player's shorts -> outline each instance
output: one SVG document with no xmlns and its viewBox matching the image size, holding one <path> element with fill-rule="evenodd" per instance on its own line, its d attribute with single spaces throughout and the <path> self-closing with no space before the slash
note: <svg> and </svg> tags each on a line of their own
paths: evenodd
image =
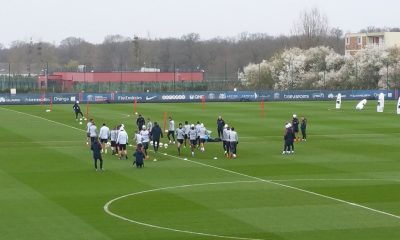
<svg viewBox="0 0 400 240">
<path fill-rule="evenodd" d="M 103 143 L 107 143 L 108 141 L 108 139 L 100 139 L 100 142 Z"/>
<path fill-rule="evenodd" d="M 175 133 L 175 131 L 171 130 L 169 130 L 168 133 L 168 135 L 172 135 L 170 134 L 174 135 Z"/>
<path fill-rule="evenodd" d="M 188 139 L 188 135 L 186 134 L 184 134 L 184 139 Z"/>
<path fill-rule="evenodd" d="M 184 140 L 182 139 L 177 139 L 178 143 L 183 144 Z"/>
<path fill-rule="evenodd" d="M 111 141 L 111 147 L 115 147 L 116 145 L 116 141 Z"/>
<path fill-rule="evenodd" d="M 122 150 L 126 150 L 126 144 L 119 144 L 119 149 Z"/>
<path fill-rule="evenodd" d="M 149 143 L 147 142 L 142 142 L 143 147 L 144 149 L 148 149 L 148 147 Z"/>
<path fill-rule="evenodd" d="M 236 151 L 237 143 L 235 142 L 230 142 L 230 152 L 235 153 L 236 153 Z"/>
<path fill-rule="evenodd" d="M 197 140 L 190 140 L 190 144 L 194 146 L 197 145 Z"/>
<path fill-rule="evenodd" d="M 201 143 L 205 143 L 206 139 L 202 138 L 200 138 L 200 141 Z"/>
</svg>

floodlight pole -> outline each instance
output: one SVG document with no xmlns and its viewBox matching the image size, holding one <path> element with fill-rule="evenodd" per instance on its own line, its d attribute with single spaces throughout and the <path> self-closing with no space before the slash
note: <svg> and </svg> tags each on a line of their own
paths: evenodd
<svg viewBox="0 0 400 240">
<path fill-rule="evenodd" d="M 10 87 L 11 83 L 10 75 L 11 69 L 11 65 L 9 62 L 8 66 L 9 68 L 8 73 L 8 77 L 9 87 L 12 88 Z"/>
<path fill-rule="evenodd" d="M 176 66 L 174 61 L 174 71 L 173 86 L 173 91 L 175 92 L 176 89 L 175 88 L 176 74 Z"/>
</svg>

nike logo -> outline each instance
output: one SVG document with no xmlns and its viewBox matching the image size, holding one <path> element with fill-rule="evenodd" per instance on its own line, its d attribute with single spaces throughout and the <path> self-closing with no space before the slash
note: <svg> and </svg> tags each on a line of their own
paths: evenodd
<svg viewBox="0 0 400 240">
<path fill-rule="evenodd" d="M 146 100 L 149 101 L 147 100 L 151 100 L 157 97 L 157 96 L 150 97 L 146 96 Z"/>
</svg>

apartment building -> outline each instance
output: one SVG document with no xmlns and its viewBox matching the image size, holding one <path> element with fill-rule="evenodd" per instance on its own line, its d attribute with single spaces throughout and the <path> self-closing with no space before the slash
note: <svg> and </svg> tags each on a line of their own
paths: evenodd
<svg viewBox="0 0 400 240">
<path fill-rule="evenodd" d="M 400 47 L 400 32 L 377 32 L 375 33 L 349 33 L 345 35 L 345 55 L 354 55 L 360 50 L 370 45 L 378 46 L 383 47 Z"/>
</svg>

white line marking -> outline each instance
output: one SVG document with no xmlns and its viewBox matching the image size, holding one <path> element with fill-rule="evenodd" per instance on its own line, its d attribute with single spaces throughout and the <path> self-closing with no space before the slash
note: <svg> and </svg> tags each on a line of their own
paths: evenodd
<svg viewBox="0 0 400 240">
<path fill-rule="evenodd" d="M 270 179 L 270 181 L 279 182 L 290 182 L 309 181 L 379 181 L 396 182 L 400 182 L 400 180 L 396 179 L 377 179 L 369 178 L 361 179 L 353 178 L 355 179 L 350 178 L 340 179 L 332 179 L 322 178 L 320 179 Z"/>
<path fill-rule="evenodd" d="M 197 186 L 218 185 L 225 184 L 248 183 L 263 182 L 258 180 L 251 181 L 243 181 L 221 182 L 206 183 L 185 185 L 168 187 L 153 189 L 124 195 L 111 200 L 104 205 L 104 211 L 108 214 L 117 218 L 133 223 L 148 227 L 176 232 L 211 237 L 223 238 L 227 239 L 248 240 L 264 240 L 262 239 L 249 238 L 221 235 L 198 232 L 177 229 L 165 227 L 155 225 L 137 221 L 121 216 L 110 211 L 109 208 L 112 203 L 124 198 L 131 196 L 152 192 L 159 191 L 174 189 L 183 188 L 193 187 Z"/>
<path fill-rule="evenodd" d="M 67 140 L 63 141 L 64 140 L 61 140 L 57 141 L 35 141 L 35 143 L 37 143 L 41 144 L 41 143 L 45 144 L 49 143 L 47 144 L 58 143 L 82 143 L 82 141 L 78 141 L 74 140 L 74 141 Z M 5 143 L 10 144 L 17 144 L 32 143 L 32 141 L 4 141 Z M 2 142 L 1 139 L 0 142 Z"/>
<path fill-rule="evenodd" d="M 376 209 L 370 208 L 366 206 L 336 198 L 321 194 L 303 189 L 284 184 L 270 180 L 268 180 L 252 176 L 226 169 L 190 160 L 186 160 L 182 158 L 172 155 L 166 154 L 167 156 L 189 162 L 208 167 L 238 175 L 257 180 L 283 187 L 310 194 L 311 195 L 317 196 L 346 204 L 360 208 L 392 217 L 400 220 L 400 216 Z M 75 129 L 80 131 L 84 131 L 83 129 L 79 129 L 75 127 L 48 119 L 34 115 L 13 110 L 2 107 L 0 108 L 17 113 L 37 118 L 57 124 L 70 128 Z"/>
<path fill-rule="evenodd" d="M 190 160 L 185 160 L 182 158 L 173 155 L 167 154 L 167 156 L 168 156 L 185 161 L 212 168 L 226 172 L 234 174 L 261 181 L 271 184 L 298 191 L 310 194 L 311 195 L 318 196 L 322 198 L 329 199 L 338 202 L 353 206 L 374 212 L 389 216 L 400 220 L 400 216 L 394 214 L 379 210 L 368 207 L 363 205 L 348 201 L 332 197 L 314 192 L 307 190 L 295 187 L 281 183 L 273 181 L 274 180 L 268 180 L 257 177 L 252 176 L 238 172 L 214 166 L 203 163 Z"/>
<path fill-rule="evenodd" d="M 354 137 L 361 136 L 381 136 L 383 137 L 389 135 L 396 135 L 400 134 L 400 133 L 392 132 L 394 133 L 387 133 L 389 134 L 381 133 L 353 133 L 333 134 L 307 134 L 307 137 L 332 137 L 351 136 L 356 136 Z M 279 135 L 269 135 L 265 136 L 240 136 L 240 139 L 259 139 L 276 138 L 280 138 L 283 136 Z"/>
<path fill-rule="evenodd" d="M 22 112 L 6 108 L 2 107 L 0 107 L 2 109 L 13 112 L 21 114 L 32 117 L 47 121 L 52 123 L 60 125 L 77 130 L 85 132 L 85 130 L 74 127 L 73 126 L 58 122 L 48 119 L 38 116 Z"/>
</svg>

